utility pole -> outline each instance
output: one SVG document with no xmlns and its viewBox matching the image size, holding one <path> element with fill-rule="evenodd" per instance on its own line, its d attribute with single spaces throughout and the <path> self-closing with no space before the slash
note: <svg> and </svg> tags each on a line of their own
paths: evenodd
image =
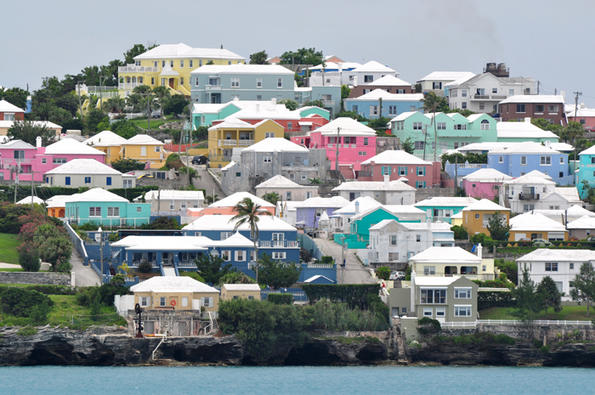
<svg viewBox="0 0 595 395">
<path fill-rule="evenodd" d="M 424 133 L 424 138 L 423 155 L 423 159 L 425 162 L 426 158 L 426 154 L 427 136 L 427 127 L 428 126 L 424 125 L 423 126 L 422 132 Z"/>
<path fill-rule="evenodd" d="M 436 116 L 436 107 L 434 104 L 433 111 L 433 117 L 432 121 L 434 128 L 434 150 L 433 161 L 436 162 L 437 160 L 437 156 L 438 142 L 437 135 Z"/>
<path fill-rule="evenodd" d="M 577 91 L 572 92 L 575 94 L 575 102 L 574 117 L 574 121 L 576 122 L 578 106 L 578 100 L 580 95 L 581 97 L 582 93 L 583 92 Z"/>
<path fill-rule="evenodd" d="M 335 170 L 338 171 L 339 171 L 339 150 L 340 132 L 341 128 L 339 127 L 337 127 L 336 147 L 335 164 Z"/>
<path fill-rule="evenodd" d="M 540 93 L 540 82 L 538 79 L 537 84 L 537 95 L 541 94 Z"/>
</svg>

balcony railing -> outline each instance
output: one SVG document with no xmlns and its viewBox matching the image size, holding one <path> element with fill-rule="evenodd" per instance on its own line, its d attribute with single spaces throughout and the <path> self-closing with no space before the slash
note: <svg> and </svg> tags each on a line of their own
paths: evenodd
<svg viewBox="0 0 595 395">
<path fill-rule="evenodd" d="M 131 90 L 139 86 L 145 85 L 142 83 L 135 82 L 137 83 L 119 83 L 118 85 L 118 89 L 121 90 Z"/>
<path fill-rule="evenodd" d="M 259 248 L 295 248 L 299 247 L 299 245 L 298 241 L 282 240 L 278 241 L 259 241 L 258 244 Z"/>
<path fill-rule="evenodd" d="M 539 200 L 540 198 L 540 194 L 528 193 L 519 193 L 519 200 Z"/>
<path fill-rule="evenodd" d="M 130 64 L 130 65 L 123 66 L 119 66 L 118 69 L 118 73 L 138 73 L 155 72 L 159 72 L 158 68 L 150 66 L 138 66 Z"/>
<path fill-rule="evenodd" d="M 205 90 L 208 91 L 220 91 L 222 88 L 222 86 L 220 85 L 205 85 Z"/>
<path fill-rule="evenodd" d="M 484 95 L 476 94 L 471 97 L 476 100 L 501 100 L 506 99 L 507 96 L 505 95 Z"/>
<path fill-rule="evenodd" d="M 218 140 L 218 146 L 221 147 L 246 147 L 254 144 L 254 140 L 245 140 L 222 139 Z"/>
</svg>

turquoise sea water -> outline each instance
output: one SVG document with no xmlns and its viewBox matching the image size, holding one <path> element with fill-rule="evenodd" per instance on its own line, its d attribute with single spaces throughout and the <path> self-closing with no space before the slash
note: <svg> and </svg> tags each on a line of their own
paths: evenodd
<svg viewBox="0 0 595 395">
<path fill-rule="evenodd" d="M 589 394 L 595 393 L 595 370 L 573 368 L 459 367 L 55 367 L 45 366 L 41 367 L 0 367 L 0 394 L 86 394 L 240 394 L 391 394 L 399 393 L 410 394 Z"/>
</svg>

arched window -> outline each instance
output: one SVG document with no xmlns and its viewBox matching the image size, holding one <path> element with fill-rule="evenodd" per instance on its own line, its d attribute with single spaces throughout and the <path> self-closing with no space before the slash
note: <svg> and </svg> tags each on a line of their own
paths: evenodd
<svg viewBox="0 0 595 395">
<path fill-rule="evenodd" d="M 136 78 L 134 75 L 132 78 L 132 83 L 136 83 Z"/>
<path fill-rule="evenodd" d="M 490 129 L 490 125 L 488 120 L 485 119 L 481 121 L 481 124 L 480 129 L 483 130 L 488 130 Z"/>
</svg>

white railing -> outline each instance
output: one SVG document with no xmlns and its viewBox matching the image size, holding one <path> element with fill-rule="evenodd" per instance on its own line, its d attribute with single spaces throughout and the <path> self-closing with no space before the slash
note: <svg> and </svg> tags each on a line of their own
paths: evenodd
<svg viewBox="0 0 595 395">
<path fill-rule="evenodd" d="M 284 240 L 282 241 L 259 241 L 258 244 L 259 248 L 295 248 L 299 247 L 299 245 L 298 241 L 294 241 Z"/>
<path fill-rule="evenodd" d="M 528 324 L 539 325 L 547 325 L 570 326 L 591 326 L 594 324 L 590 321 L 586 321 L 558 320 L 535 320 L 531 321 L 511 320 L 491 320 L 477 320 L 477 324 L 494 325 L 524 325 Z"/>
<path fill-rule="evenodd" d="M 218 146 L 221 147 L 236 147 L 243 146 L 245 147 L 250 146 L 254 144 L 254 140 L 243 140 L 225 139 L 222 139 L 218 140 Z"/>
<path fill-rule="evenodd" d="M 150 66 L 144 66 L 129 65 L 125 66 L 119 66 L 118 69 L 118 73 L 135 73 L 154 72 L 159 72 L 158 68 Z"/>
<path fill-rule="evenodd" d="M 119 83 L 118 85 L 118 89 L 121 90 L 131 90 L 135 88 L 136 87 L 144 85 L 145 84 L 141 83 L 135 82 L 137 83 Z"/>
<path fill-rule="evenodd" d="M 441 328 L 474 328 L 478 325 L 476 321 L 464 321 L 462 322 L 440 322 Z"/>
</svg>

